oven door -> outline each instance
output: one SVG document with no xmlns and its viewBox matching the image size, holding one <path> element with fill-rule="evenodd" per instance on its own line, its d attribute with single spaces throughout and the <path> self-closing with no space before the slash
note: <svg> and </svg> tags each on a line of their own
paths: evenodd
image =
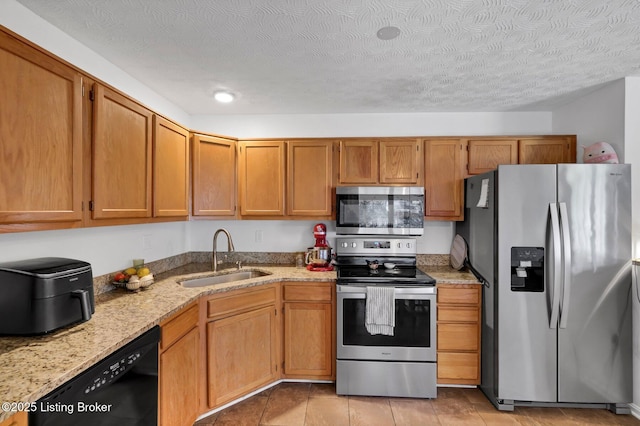
<svg viewBox="0 0 640 426">
<path fill-rule="evenodd" d="M 337 358 L 345 360 L 378 360 L 432 362 L 436 362 L 436 286 L 395 287 L 395 327 L 393 336 L 379 335 L 372 335 L 366 330 L 365 319 L 366 285 L 339 285 L 337 287 Z"/>
</svg>

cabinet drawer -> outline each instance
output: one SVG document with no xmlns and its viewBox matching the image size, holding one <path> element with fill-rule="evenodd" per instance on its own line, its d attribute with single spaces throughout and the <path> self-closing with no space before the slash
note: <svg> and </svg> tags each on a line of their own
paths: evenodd
<svg viewBox="0 0 640 426">
<path fill-rule="evenodd" d="M 447 324 L 438 323 L 437 328 L 437 349 L 440 351 L 452 350 L 450 351 L 475 351 L 479 350 L 479 329 L 477 324 L 463 324 L 445 323 Z"/>
<path fill-rule="evenodd" d="M 330 302 L 332 299 L 332 287 L 324 283 L 310 283 L 306 284 L 298 284 L 294 285 L 286 284 L 284 285 L 283 296 L 285 301 L 325 301 Z"/>
<path fill-rule="evenodd" d="M 437 359 L 437 378 L 439 384 L 478 384 L 480 379 L 479 374 L 479 355 L 477 352 L 469 353 L 456 353 L 438 352 Z"/>
<path fill-rule="evenodd" d="M 161 349 L 164 350 L 170 346 L 183 335 L 187 334 L 189 330 L 190 330 L 198 325 L 198 305 L 194 304 L 186 308 L 182 311 L 169 319 L 161 325 Z"/>
<path fill-rule="evenodd" d="M 437 320 L 447 322 L 457 322 L 478 323 L 479 319 L 479 307 L 463 306 L 459 307 L 455 306 L 438 306 L 437 311 Z"/>
<path fill-rule="evenodd" d="M 277 297 L 276 288 L 272 286 L 271 287 L 248 290 L 239 290 L 230 292 L 219 296 L 215 296 L 207 301 L 207 318 L 220 318 L 239 313 L 244 312 L 263 306 L 275 303 Z"/>
<path fill-rule="evenodd" d="M 477 305 L 480 303 L 481 291 L 481 286 L 475 286 L 471 288 L 461 288 L 438 286 L 437 293 L 437 299 L 438 303 L 459 304 Z"/>
</svg>

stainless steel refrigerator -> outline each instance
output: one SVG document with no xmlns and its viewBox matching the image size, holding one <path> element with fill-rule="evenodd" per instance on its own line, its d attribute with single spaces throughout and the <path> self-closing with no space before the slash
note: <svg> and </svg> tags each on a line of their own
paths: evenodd
<svg viewBox="0 0 640 426">
<path fill-rule="evenodd" d="M 505 165 L 492 172 L 468 178 L 465 183 L 465 221 L 457 224 L 457 230 L 469 243 L 469 262 L 487 280 L 488 286 L 484 288 L 481 389 L 499 410 L 510 410 L 519 405 L 604 407 L 618 413 L 628 413 L 632 395 L 631 277 L 631 167 L 623 164 L 561 164 L 557 165 Z"/>
</svg>

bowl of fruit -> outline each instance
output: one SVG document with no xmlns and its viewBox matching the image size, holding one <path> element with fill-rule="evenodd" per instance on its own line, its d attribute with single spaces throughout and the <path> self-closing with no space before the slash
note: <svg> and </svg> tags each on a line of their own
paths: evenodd
<svg viewBox="0 0 640 426">
<path fill-rule="evenodd" d="M 131 267 L 115 274 L 112 281 L 113 284 L 118 287 L 122 287 L 132 291 L 136 291 L 149 286 L 155 281 L 153 275 L 147 267 L 143 267 L 135 268 Z"/>
</svg>

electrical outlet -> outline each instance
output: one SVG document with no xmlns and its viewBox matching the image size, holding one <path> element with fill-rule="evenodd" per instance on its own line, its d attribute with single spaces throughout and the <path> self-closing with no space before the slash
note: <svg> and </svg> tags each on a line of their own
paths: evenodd
<svg viewBox="0 0 640 426">
<path fill-rule="evenodd" d="M 263 231 L 261 230 L 256 230 L 255 233 L 255 242 L 257 243 L 261 243 L 263 240 Z"/>
</svg>

